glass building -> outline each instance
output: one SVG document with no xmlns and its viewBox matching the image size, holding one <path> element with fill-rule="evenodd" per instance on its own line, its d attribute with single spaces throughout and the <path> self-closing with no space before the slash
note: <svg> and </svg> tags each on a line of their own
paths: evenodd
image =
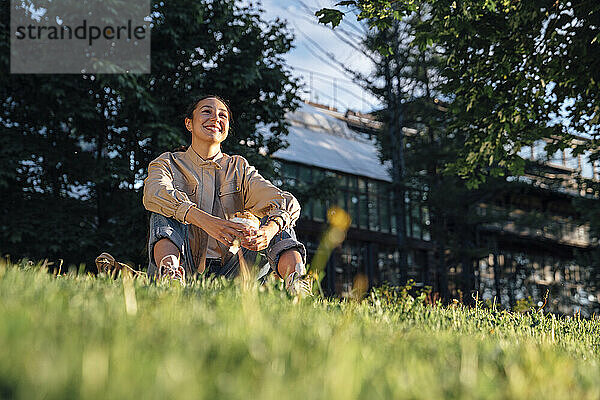
<svg viewBox="0 0 600 400">
<path fill-rule="evenodd" d="M 327 211 L 334 205 L 344 209 L 352 219 L 346 239 L 333 253 L 327 264 L 324 288 L 329 294 L 347 295 L 352 288 L 357 277 L 367 277 L 369 287 L 387 282 L 399 284 L 398 254 L 395 249 L 397 225 L 394 214 L 394 200 L 391 185 L 390 165 L 380 161 L 377 147 L 372 135 L 377 129 L 381 129 L 381 123 L 363 116 L 342 114 L 304 103 L 298 110 L 286 116 L 290 124 L 287 149 L 274 152 L 275 166 L 279 180 L 273 183 L 289 190 L 296 195 L 311 187 L 319 188 L 319 183 L 333 185 L 332 193 L 325 198 L 308 195 L 302 202 L 302 214 L 296 228 L 299 236 L 307 245 L 310 260 L 317 250 L 322 234 L 327 226 Z M 405 201 L 407 208 L 406 218 L 407 234 L 411 241 L 411 247 L 408 255 L 409 277 L 422 283 L 421 275 L 426 269 L 429 216 L 426 207 L 420 206 L 419 197 L 423 195 L 416 191 L 407 194 Z"/>
<path fill-rule="evenodd" d="M 450 295 L 457 298 L 462 295 L 457 282 L 468 280 L 472 289 L 484 300 L 496 298 L 498 303 L 511 306 L 520 300 L 531 298 L 537 304 L 544 300 L 546 293 L 551 293 L 547 310 L 565 313 L 581 310 L 582 314 L 600 311 L 600 291 L 596 286 L 596 273 L 593 265 L 581 266 L 576 261 L 576 254 L 594 247 L 590 240 L 589 226 L 580 220 L 572 204 L 573 199 L 588 196 L 575 184 L 577 177 L 593 180 L 600 179 L 600 166 L 589 159 L 589 154 L 574 155 L 570 148 L 546 155 L 546 141 L 539 141 L 530 147 L 522 148 L 518 154 L 528 162 L 526 175 L 512 179 L 532 189 L 525 192 L 511 189 L 492 201 L 476 205 L 477 213 L 482 216 L 502 215 L 496 222 L 481 225 L 480 239 L 490 251 L 466 262 L 449 263 L 443 273 Z M 327 225 L 327 210 L 335 205 L 344 209 L 352 219 L 345 241 L 334 250 L 326 265 L 326 276 L 323 282 L 324 289 L 329 295 L 347 296 L 360 278 L 366 279 L 370 288 L 384 283 L 400 284 L 399 256 L 396 250 L 397 222 L 394 215 L 395 202 L 391 185 L 390 165 L 381 162 L 373 135 L 383 128 L 381 123 L 365 115 L 339 112 L 316 105 L 303 104 L 298 110 L 287 115 L 289 124 L 288 147 L 273 154 L 278 180 L 276 184 L 289 190 L 301 200 L 302 210 L 296 229 L 301 240 L 306 243 L 310 261 L 316 252 Z M 423 190 L 406 191 L 405 206 L 408 276 L 419 285 L 433 284 L 433 291 L 437 290 L 435 282 L 441 282 L 440 271 L 434 256 L 436 250 L 430 234 L 430 217 L 425 200 L 427 193 Z"/>
</svg>

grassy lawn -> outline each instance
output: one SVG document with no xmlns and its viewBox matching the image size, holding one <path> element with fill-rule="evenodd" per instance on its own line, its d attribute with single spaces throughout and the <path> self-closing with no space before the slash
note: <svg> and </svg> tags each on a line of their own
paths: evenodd
<svg viewBox="0 0 600 400">
<path fill-rule="evenodd" d="M 487 398 L 492 399 L 600 399 L 600 323 L 599 319 L 558 318 L 533 310 L 524 314 L 495 311 L 479 307 L 443 307 L 424 304 L 424 297 L 392 297 L 390 292 L 371 295 L 363 301 L 293 300 L 274 283 L 243 290 L 237 282 L 198 282 L 185 288 L 175 284 L 147 285 L 142 279 L 137 281 L 69 274 L 56 277 L 36 266 L 0 264 L 0 398 L 46 399 L 93 398 L 163 399 L 167 398 L 330 399 L 380 398 L 389 399 Z"/>
</svg>

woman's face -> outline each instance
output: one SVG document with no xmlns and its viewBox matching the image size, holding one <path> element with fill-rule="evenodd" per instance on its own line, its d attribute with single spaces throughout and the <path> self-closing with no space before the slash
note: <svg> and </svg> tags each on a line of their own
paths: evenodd
<svg viewBox="0 0 600 400">
<path fill-rule="evenodd" d="M 226 106 L 219 100 L 215 98 L 202 99 L 197 105 L 193 113 L 193 119 L 186 118 L 185 121 L 186 128 L 192 133 L 192 141 L 208 142 L 210 144 L 220 143 L 227 138 L 229 127 L 229 113 Z"/>
</svg>

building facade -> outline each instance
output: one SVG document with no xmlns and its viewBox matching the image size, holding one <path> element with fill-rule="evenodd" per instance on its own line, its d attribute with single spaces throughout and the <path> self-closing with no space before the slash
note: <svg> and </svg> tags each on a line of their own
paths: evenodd
<svg viewBox="0 0 600 400">
<path fill-rule="evenodd" d="M 273 154 L 280 181 L 275 183 L 289 189 L 295 194 L 328 178 L 335 181 L 335 193 L 326 199 L 305 198 L 302 202 L 302 213 L 296 229 L 300 238 L 306 243 L 310 260 L 317 250 L 322 234 L 327 227 L 326 211 L 334 204 L 347 211 L 351 218 L 351 224 L 345 241 L 333 253 L 327 265 L 323 289 L 329 294 L 346 296 L 352 288 L 357 275 L 366 277 L 371 287 L 386 283 L 399 284 L 398 254 L 396 250 L 396 222 L 393 209 L 395 205 L 391 185 L 390 164 L 381 162 L 373 134 L 382 127 L 380 122 L 360 115 L 343 114 L 333 110 L 304 103 L 298 110 L 287 115 L 290 133 L 287 138 L 290 146 Z M 409 200 L 407 220 L 408 237 L 410 242 L 408 258 L 410 277 L 417 278 L 427 258 L 429 235 L 422 222 L 428 220 L 427 208 L 413 206 Z"/>
<path fill-rule="evenodd" d="M 370 288 L 385 283 L 400 284 L 399 259 L 396 244 L 397 225 L 394 214 L 395 201 L 391 185 L 390 165 L 381 162 L 377 145 L 373 137 L 382 127 L 381 123 L 368 116 L 350 113 L 345 114 L 317 105 L 303 104 L 298 110 L 287 115 L 290 133 L 287 138 L 290 146 L 273 154 L 280 182 L 274 182 L 301 196 L 302 214 L 297 226 L 298 235 L 307 245 L 310 260 L 316 251 L 322 234 L 327 227 L 326 212 L 334 204 L 347 211 L 352 220 L 346 239 L 333 253 L 328 262 L 323 286 L 328 294 L 344 296 L 349 294 L 358 276 L 367 277 Z M 544 142 L 538 142 L 533 147 L 523 149 L 520 155 L 528 161 L 527 174 L 516 181 L 514 187 L 492 201 L 476 205 L 481 216 L 496 214 L 503 216 L 495 222 L 482 226 L 480 239 L 491 252 L 465 264 L 448 265 L 444 272 L 451 296 L 459 297 L 457 281 L 468 273 L 473 290 L 484 299 L 496 298 L 501 304 L 513 305 L 519 300 L 531 298 L 535 304 L 550 293 L 550 308 L 554 311 L 567 313 L 577 309 L 596 310 L 600 302 L 600 293 L 592 283 L 594 266 L 580 267 L 576 261 L 578 252 L 589 251 L 597 245 L 591 242 L 588 225 L 580 220 L 572 205 L 573 198 L 589 195 L 578 190 L 574 176 L 595 180 L 600 179 L 600 167 L 587 161 L 586 154 L 575 156 L 567 149 L 548 157 L 544 152 Z M 425 192 L 416 189 L 405 194 L 408 277 L 421 285 L 431 285 L 436 290 L 435 248 L 431 239 L 429 213 L 424 201 Z M 326 197 L 319 196 L 332 181 L 336 189 Z"/>
</svg>

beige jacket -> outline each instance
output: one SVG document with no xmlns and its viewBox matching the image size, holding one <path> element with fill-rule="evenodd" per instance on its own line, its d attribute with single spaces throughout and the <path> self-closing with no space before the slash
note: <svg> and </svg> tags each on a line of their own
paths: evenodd
<svg viewBox="0 0 600 400">
<path fill-rule="evenodd" d="M 237 211 L 248 211 L 260 218 L 267 216 L 279 217 L 284 229 L 293 227 L 300 215 L 300 206 L 294 195 L 279 189 L 265 179 L 241 156 L 231 156 L 221 153 L 209 161 L 202 159 L 190 146 L 186 152 L 163 153 L 149 164 L 147 177 L 144 182 L 143 204 L 147 210 L 175 219 L 186 225 L 185 217 L 189 209 L 195 205 L 202 210 L 216 216 L 228 219 Z M 190 247 L 194 255 L 194 263 L 199 270 L 204 270 L 208 239 L 208 235 L 200 228 L 190 226 Z M 226 250 L 221 254 L 229 254 Z"/>
</svg>

